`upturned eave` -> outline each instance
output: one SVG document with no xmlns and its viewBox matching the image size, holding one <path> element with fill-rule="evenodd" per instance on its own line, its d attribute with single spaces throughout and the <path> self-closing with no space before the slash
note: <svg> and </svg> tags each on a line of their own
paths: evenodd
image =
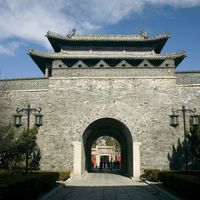
<svg viewBox="0 0 200 200">
<path fill-rule="evenodd" d="M 45 69 L 44 68 L 47 64 L 52 62 L 54 60 L 62 60 L 64 61 L 72 59 L 79 60 L 90 60 L 94 59 L 99 60 L 106 60 L 110 59 L 117 60 L 143 60 L 150 60 L 148 61 L 156 60 L 160 61 L 159 60 L 163 61 L 167 59 L 173 59 L 175 62 L 175 66 L 178 66 L 182 60 L 186 57 L 186 52 L 184 51 L 168 54 L 155 54 L 141 55 L 125 54 L 109 55 L 89 54 L 91 53 L 79 55 L 81 54 L 68 54 L 61 52 L 57 53 L 53 52 L 41 52 L 33 50 L 29 50 L 28 54 L 29 54 L 34 61 L 39 67 L 44 74 Z"/>
<path fill-rule="evenodd" d="M 168 33 L 164 33 L 159 35 L 153 36 L 144 37 L 140 35 L 82 35 L 66 36 L 58 34 L 48 31 L 46 35 L 45 35 L 48 39 L 52 46 L 55 52 L 60 52 L 61 50 L 61 46 L 73 47 L 82 46 L 93 46 L 91 45 L 98 46 L 115 46 L 113 47 L 122 46 L 126 46 L 133 47 L 135 46 L 140 47 L 144 46 L 145 47 L 152 47 L 156 53 L 160 53 L 165 44 L 170 36 L 169 35 Z"/>
</svg>

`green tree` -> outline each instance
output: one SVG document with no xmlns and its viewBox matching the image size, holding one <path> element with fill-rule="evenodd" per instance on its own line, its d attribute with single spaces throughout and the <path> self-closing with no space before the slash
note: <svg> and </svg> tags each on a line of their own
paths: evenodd
<svg viewBox="0 0 200 200">
<path fill-rule="evenodd" d="M 197 168 L 200 169 L 200 124 L 199 124 L 195 126 L 191 126 L 190 130 L 190 134 L 188 134 L 188 138 L 190 146 L 190 149 L 193 156 L 193 158 L 192 162 L 193 168 Z M 200 121 L 200 116 L 198 117 L 199 119 L 199 123 Z"/>
<path fill-rule="evenodd" d="M 27 132 L 26 128 L 25 130 L 24 128 L 21 134 L 20 134 L 18 139 L 17 142 L 17 148 L 19 153 L 24 154 L 26 153 L 26 149 L 28 148 L 29 152 L 30 155 L 36 145 L 36 137 L 38 132 L 38 128 L 36 127 L 34 127 L 32 128 Z"/>
<path fill-rule="evenodd" d="M 35 169 L 36 167 L 38 170 L 39 166 L 39 161 L 41 157 L 40 156 L 40 151 L 38 147 L 36 142 L 38 130 L 38 127 L 34 126 L 33 128 L 29 129 L 28 133 L 26 129 L 23 130 L 18 139 L 16 143 L 16 150 L 18 157 L 18 164 L 20 161 L 24 163 L 25 161 L 26 153 L 28 149 L 29 165 L 30 167 Z"/>
<path fill-rule="evenodd" d="M 5 125 L 0 127 L 0 166 L 3 168 L 15 169 L 20 168 L 24 168 L 25 164 L 26 154 L 27 149 L 28 149 L 29 161 L 30 167 L 33 169 L 39 169 L 40 152 L 38 147 L 36 143 L 36 139 L 38 131 L 38 128 L 36 127 L 31 128 L 28 132 L 26 131 L 28 130 L 24 129 L 20 132 L 18 137 L 16 137 L 15 130 L 13 126 L 11 125 Z"/>
<path fill-rule="evenodd" d="M 12 125 L 8 124 L 9 125 L 0 125 L 0 167 L 3 168 L 8 168 L 10 162 L 13 160 L 15 152 L 16 144 L 15 139 L 15 134 L 14 127 Z"/>
</svg>

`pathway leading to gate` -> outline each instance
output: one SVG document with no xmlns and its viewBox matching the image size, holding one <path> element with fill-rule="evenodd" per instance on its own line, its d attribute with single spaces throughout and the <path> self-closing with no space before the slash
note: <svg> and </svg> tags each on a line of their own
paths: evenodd
<svg viewBox="0 0 200 200">
<path fill-rule="evenodd" d="M 175 197 L 157 186 L 151 186 L 141 181 L 136 181 L 120 175 L 115 174 L 101 173 L 89 173 L 85 175 L 85 176 L 78 180 L 74 180 L 72 179 L 66 182 L 65 184 L 58 187 L 53 190 L 42 198 L 39 200 L 159 200 L 179 200 Z"/>
</svg>

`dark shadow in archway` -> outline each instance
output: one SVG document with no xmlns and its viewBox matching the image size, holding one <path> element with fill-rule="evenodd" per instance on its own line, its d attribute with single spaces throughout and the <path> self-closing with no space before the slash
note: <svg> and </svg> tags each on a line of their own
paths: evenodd
<svg viewBox="0 0 200 200">
<path fill-rule="evenodd" d="M 102 118 L 93 122 L 88 126 L 83 134 L 83 142 L 85 153 L 85 157 L 86 161 L 85 164 L 85 168 L 88 172 L 90 171 L 91 157 L 91 147 L 94 141 L 98 138 L 105 135 L 110 136 L 116 139 L 120 145 L 121 147 L 121 169 L 120 173 L 128 176 L 131 177 L 133 176 L 133 141 L 132 136 L 128 128 L 123 123 L 118 120 L 111 118 Z"/>
</svg>

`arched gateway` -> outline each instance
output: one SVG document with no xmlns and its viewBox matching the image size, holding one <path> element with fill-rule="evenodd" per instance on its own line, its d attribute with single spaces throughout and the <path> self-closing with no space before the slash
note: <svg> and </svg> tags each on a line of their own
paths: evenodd
<svg viewBox="0 0 200 200">
<path fill-rule="evenodd" d="M 116 139 L 120 145 L 121 149 L 121 172 L 130 176 L 133 176 L 133 141 L 132 136 L 129 130 L 126 125 L 124 125 L 121 121 L 111 118 L 102 118 L 93 122 L 88 126 L 83 134 L 82 138 L 84 147 L 85 159 L 85 169 L 90 172 L 91 154 L 91 147 L 94 141 L 98 138 L 102 136 L 110 136 Z"/>
<path fill-rule="evenodd" d="M 98 138 L 102 136 L 111 136 L 117 140 L 121 147 L 121 172 L 126 175 L 130 177 L 140 177 L 140 142 L 134 142 L 130 131 L 126 125 L 120 121 L 112 118 L 101 118 L 89 124 L 85 130 L 82 136 L 82 141 L 76 141 L 72 144 L 74 144 L 74 152 L 73 175 L 75 176 L 79 176 L 85 172 L 90 170 L 91 156 L 91 146 L 94 141 Z"/>
<path fill-rule="evenodd" d="M 117 140 L 121 146 L 122 172 L 130 176 L 139 177 L 145 168 L 168 169 L 170 165 L 169 157 L 178 143 L 184 139 L 182 124 L 175 128 L 170 126 L 169 117 L 172 108 L 177 109 L 184 105 L 188 108 L 195 107 L 198 114 L 200 109 L 200 72 L 175 72 L 176 68 L 186 56 L 185 52 L 162 54 L 162 50 L 170 35 L 164 33 L 159 35 L 152 36 L 143 32 L 135 35 L 86 35 L 72 34 L 64 35 L 48 32 L 46 36 L 53 48 L 54 52 L 43 52 L 31 50 L 28 53 L 46 77 L 30 79 L 17 79 L 0 81 L 1 104 L 0 115 L 3 124 L 9 124 L 17 107 L 24 107 L 28 104 L 34 107 L 41 107 L 42 111 L 44 122 L 37 135 L 37 142 L 41 152 L 40 168 L 45 170 L 70 169 L 74 175 L 80 175 L 89 169 L 92 142 L 99 137 L 104 135 L 111 136 Z"/>
</svg>

